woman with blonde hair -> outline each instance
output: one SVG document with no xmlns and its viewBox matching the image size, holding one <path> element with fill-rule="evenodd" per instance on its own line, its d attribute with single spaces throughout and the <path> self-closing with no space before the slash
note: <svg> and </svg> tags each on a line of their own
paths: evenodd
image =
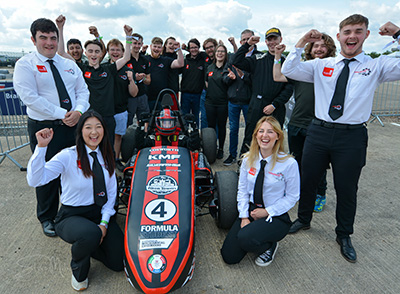
<svg viewBox="0 0 400 294">
<path fill-rule="evenodd" d="M 268 266 L 273 260 L 278 248 L 278 242 L 286 236 L 291 226 L 291 221 L 287 212 L 292 208 L 299 199 L 300 187 L 298 164 L 292 156 L 283 151 L 284 134 L 278 121 L 271 116 L 264 116 L 259 120 L 253 133 L 249 152 L 245 153 L 241 164 L 237 197 L 239 217 L 233 225 L 224 242 L 221 252 L 224 261 L 229 264 L 239 263 L 248 252 L 255 252 L 258 256 L 254 262 L 259 266 Z"/>
</svg>

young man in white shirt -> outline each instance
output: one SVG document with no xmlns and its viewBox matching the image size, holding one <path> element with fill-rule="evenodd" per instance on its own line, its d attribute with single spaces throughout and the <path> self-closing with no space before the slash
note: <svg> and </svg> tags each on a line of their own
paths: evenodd
<svg viewBox="0 0 400 294">
<path fill-rule="evenodd" d="M 358 183 L 362 168 L 365 164 L 368 137 L 365 123 L 370 117 L 375 88 L 381 83 L 400 79 L 400 61 L 383 56 L 374 60 L 362 51 L 363 44 L 370 34 L 368 27 L 368 19 L 362 15 L 354 14 L 345 19 L 340 23 L 337 38 L 340 43 L 341 53 L 335 58 L 317 59 L 300 63 L 301 54 L 306 43 L 318 41 L 322 35 L 318 30 L 311 30 L 300 39 L 283 64 L 282 73 L 289 78 L 306 82 L 314 82 L 315 88 L 315 118 L 308 130 L 303 152 L 302 165 L 301 192 L 298 211 L 298 218 L 291 227 L 290 233 L 295 233 L 300 230 L 309 229 L 315 200 L 315 189 L 324 170 L 330 161 L 334 176 L 335 188 L 337 195 L 337 207 L 336 212 L 337 226 L 335 230 L 337 235 L 336 241 L 340 244 L 341 253 L 346 260 L 352 263 L 356 262 L 356 253 L 349 238 L 352 233 L 356 210 L 356 203 Z M 399 41 L 400 28 L 389 21 L 381 27 L 379 34 L 392 36 Z M 338 83 L 340 87 L 336 86 L 338 79 L 348 63 L 347 83 Z M 334 98 L 341 87 L 343 100 L 337 102 Z"/>
<path fill-rule="evenodd" d="M 81 71 L 75 63 L 56 54 L 58 47 L 59 34 L 56 25 L 49 19 L 39 18 L 31 24 L 32 41 L 36 47 L 37 51 L 24 56 L 16 64 L 13 82 L 14 88 L 27 108 L 28 118 L 28 131 L 30 138 L 30 145 L 33 152 L 37 142 L 35 133 L 44 128 L 52 128 L 54 132 L 54 138 L 48 147 L 45 160 L 49 160 L 62 149 L 75 144 L 75 127 L 82 113 L 86 111 L 89 107 L 88 99 L 89 93 Z M 60 182 L 58 178 L 46 185 L 36 188 L 37 204 L 37 217 L 41 223 L 45 235 L 52 237 L 56 236 L 53 222 L 58 210 Z M 51 63 L 55 66 L 68 94 L 66 98 L 59 98 L 59 91 L 61 87 L 57 86 L 51 67 Z M 64 102 L 70 106 L 62 106 Z"/>
</svg>

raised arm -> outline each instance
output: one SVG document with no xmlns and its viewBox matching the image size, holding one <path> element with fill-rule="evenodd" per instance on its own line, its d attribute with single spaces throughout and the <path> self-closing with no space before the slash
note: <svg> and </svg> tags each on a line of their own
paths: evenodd
<svg viewBox="0 0 400 294">
<path fill-rule="evenodd" d="M 236 45 L 235 38 L 233 37 L 229 37 L 228 40 L 231 44 L 233 47 L 233 51 L 235 54 L 238 50 L 237 43 Z"/>
<path fill-rule="evenodd" d="M 244 44 L 238 49 L 234 56 L 232 63 L 239 68 L 246 71 L 250 73 L 254 70 L 255 66 L 255 62 L 253 58 L 252 57 L 248 58 L 245 56 L 251 46 L 256 44 L 259 42 L 260 38 L 259 36 L 251 36 L 251 38 Z"/>
<path fill-rule="evenodd" d="M 103 52 L 102 50 L 103 55 L 100 61 L 101 64 L 101 62 L 105 56 L 107 52 L 106 49 L 106 47 L 102 39 L 104 37 L 100 36 L 100 35 L 96 26 L 90 26 L 89 29 L 89 33 L 93 35 L 94 35 L 95 38 L 101 43 L 103 47 Z"/>
<path fill-rule="evenodd" d="M 136 97 L 138 92 L 138 88 L 136 84 L 133 75 L 133 71 L 131 70 L 127 70 L 129 71 L 126 71 L 128 78 L 129 82 L 129 86 L 128 87 L 129 93 L 132 97 Z"/>
<path fill-rule="evenodd" d="M 285 76 L 281 73 L 281 69 L 282 63 L 281 58 L 282 54 L 286 48 L 287 47 L 283 44 L 282 44 L 275 46 L 275 57 L 273 69 L 273 78 L 275 82 L 287 82 L 287 80 Z"/>
<path fill-rule="evenodd" d="M 66 17 L 62 15 L 59 15 L 56 20 L 56 24 L 58 28 L 59 34 L 58 47 L 58 51 L 57 53 L 61 56 L 65 58 L 73 60 L 75 63 L 75 59 L 65 51 L 65 46 L 63 32 L 64 24 L 65 26 Z"/>
<path fill-rule="evenodd" d="M 177 59 L 176 59 L 171 63 L 171 67 L 172 69 L 177 68 L 182 68 L 184 65 L 184 57 L 181 49 L 180 46 L 179 42 L 175 41 L 174 47 L 176 48 L 175 50 L 177 54 Z"/>
<path fill-rule="evenodd" d="M 129 25 L 125 25 L 124 27 L 124 31 L 126 36 L 126 46 L 123 57 L 117 60 L 116 63 L 117 70 L 119 70 L 130 60 L 131 56 L 132 35 L 132 29 Z"/>
</svg>

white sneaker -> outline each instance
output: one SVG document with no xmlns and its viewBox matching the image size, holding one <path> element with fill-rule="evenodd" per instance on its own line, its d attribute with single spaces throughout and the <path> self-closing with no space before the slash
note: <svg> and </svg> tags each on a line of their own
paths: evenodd
<svg viewBox="0 0 400 294">
<path fill-rule="evenodd" d="M 73 274 L 72 275 L 71 284 L 73 289 L 77 291 L 83 291 L 87 289 L 88 287 L 88 279 L 87 277 L 84 281 L 80 282 L 77 281 Z"/>
<path fill-rule="evenodd" d="M 272 247 L 267 250 L 263 253 L 257 257 L 255 261 L 256 265 L 264 267 L 267 266 L 272 263 L 273 260 L 278 248 L 278 242 L 277 242 L 273 244 Z"/>
</svg>

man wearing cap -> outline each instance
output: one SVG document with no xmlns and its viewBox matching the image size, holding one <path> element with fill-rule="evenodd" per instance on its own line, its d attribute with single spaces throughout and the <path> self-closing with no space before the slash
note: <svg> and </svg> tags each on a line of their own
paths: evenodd
<svg viewBox="0 0 400 294">
<path fill-rule="evenodd" d="M 246 54 L 250 47 L 258 43 L 261 37 L 256 36 L 251 36 L 249 40 L 241 46 L 234 56 L 233 61 L 234 65 L 241 69 L 251 73 L 252 79 L 252 93 L 249 105 L 245 132 L 245 136 L 241 150 L 241 154 L 247 151 L 251 141 L 253 131 L 258 120 L 265 115 L 272 115 L 283 125 L 285 114 L 285 104 L 291 96 L 293 91 L 293 86 L 288 83 L 281 83 L 273 81 L 273 71 L 275 47 L 280 44 L 282 40 L 281 31 L 277 28 L 270 28 L 265 35 L 265 41 L 268 48 L 268 52 L 255 54 L 250 57 L 246 58 Z M 282 57 L 282 62 L 285 60 Z"/>
</svg>

